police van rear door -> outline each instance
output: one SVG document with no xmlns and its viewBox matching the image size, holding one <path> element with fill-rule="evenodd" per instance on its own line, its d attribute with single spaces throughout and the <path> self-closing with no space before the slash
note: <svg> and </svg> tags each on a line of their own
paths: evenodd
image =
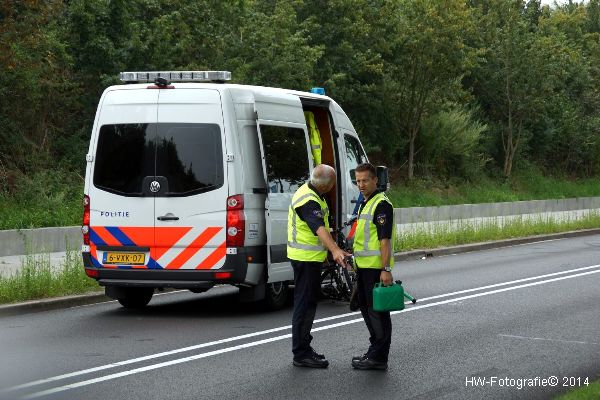
<svg viewBox="0 0 600 400">
<path fill-rule="evenodd" d="M 255 107 L 264 174 L 267 185 L 267 198 L 265 204 L 265 213 L 269 270 L 269 282 L 293 280 L 293 272 L 287 258 L 287 227 L 288 211 L 292 197 L 296 190 L 309 179 L 311 167 L 310 159 L 311 155 L 307 129 L 302 107 L 300 100 L 297 96 L 278 93 L 273 95 L 261 93 L 255 93 Z"/>
<path fill-rule="evenodd" d="M 92 165 L 91 178 L 89 185 L 90 207 L 90 254 L 94 267 L 127 269 L 152 268 L 154 264 L 150 254 L 154 243 L 154 197 L 148 186 L 154 175 L 154 162 L 158 91 L 145 88 L 111 90 L 106 93 L 99 108 L 97 128 L 93 133 L 92 144 L 90 148 Z"/>
<path fill-rule="evenodd" d="M 156 150 L 156 179 L 160 185 L 160 190 L 155 193 L 155 260 L 160 267 L 171 270 L 218 269 L 224 265 L 226 253 L 226 206 L 228 189 L 224 182 L 226 171 L 223 118 L 220 94 L 217 90 L 177 87 L 173 89 L 161 89 L 159 99 Z"/>
</svg>

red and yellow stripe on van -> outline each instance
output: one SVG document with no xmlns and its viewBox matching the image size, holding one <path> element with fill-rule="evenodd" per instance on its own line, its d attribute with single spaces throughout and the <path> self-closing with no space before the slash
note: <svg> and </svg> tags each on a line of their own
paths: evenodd
<svg viewBox="0 0 600 400">
<path fill-rule="evenodd" d="M 127 227 L 93 226 L 90 229 L 90 251 L 93 263 L 96 267 L 109 268 L 136 269 L 167 269 L 174 270 L 183 269 L 188 270 L 193 269 L 204 270 L 221 268 L 226 254 L 224 227 Z M 134 266 L 128 265 L 112 265 L 102 264 L 102 252 L 98 250 L 98 246 L 134 246 L 150 248 L 149 257 L 145 265 Z"/>
</svg>

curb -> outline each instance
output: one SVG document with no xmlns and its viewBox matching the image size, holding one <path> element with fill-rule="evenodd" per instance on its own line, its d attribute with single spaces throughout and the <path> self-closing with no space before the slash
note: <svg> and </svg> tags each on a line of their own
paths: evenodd
<svg viewBox="0 0 600 400">
<path fill-rule="evenodd" d="M 402 261 L 428 258 L 493 249 L 518 245 L 543 241 L 577 237 L 600 234 L 600 228 L 574 231 L 552 234 L 538 235 L 519 238 L 469 244 L 438 248 L 434 249 L 423 249 L 407 251 L 394 254 L 394 261 Z M 11 316 L 46 311 L 69 308 L 79 306 L 104 302 L 114 300 L 107 297 L 101 292 L 95 292 L 87 294 L 36 300 L 20 303 L 0 305 L 0 317 L 5 316 Z"/>
<path fill-rule="evenodd" d="M 113 300 L 105 296 L 103 292 L 94 292 L 85 294 L 53 298 L 36 300 L 19 303 L 0 305 L 0 316 L 11 316 L 46 311 L 68 308 L 79 306 L 104 302 Z"/>
</svg>

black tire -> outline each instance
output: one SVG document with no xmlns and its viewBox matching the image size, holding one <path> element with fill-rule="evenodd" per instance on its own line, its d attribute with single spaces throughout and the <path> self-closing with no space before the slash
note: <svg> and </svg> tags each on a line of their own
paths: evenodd
<svg viewBox="0 0 600 400">
<path fill-rule="evenodd" d="M 286 304 L 288 299 L 289 289 L 287 282 L 276 282 L 272 283 L 266 283 L 265 297 L 264 302 L 267 309 L 272 310 L 278 310 L 283 308 Z"/>
<path fill-rule="evenodd" d="M 145 307 L 150 301 L 154 293 L 154 288 L 122 288 L 124 296 L 117 298 L 118 302 L 125 308 L 130 309 L 141 309 Z"/>
</svg>

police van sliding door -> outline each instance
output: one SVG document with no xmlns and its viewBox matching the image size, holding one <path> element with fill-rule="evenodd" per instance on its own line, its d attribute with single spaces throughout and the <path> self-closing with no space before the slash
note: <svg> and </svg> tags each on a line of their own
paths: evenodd
<svg viewBox="0 0 600 400">
<path fill-rule="evenodd" d="M 255 94 L 255 106 L 263 166 L 263 170 L 267 187 L 267 198 L 265 204 L 265 215 L 267 239 L 267 251 L 269 270 L 269 282 L 293 280 L 293 272 L 287 258 L 287 227 L 288 211 L 292 197 L 296 190 L 309 179 L 311 167 L 310 158 L 310 147 L 306 125 L 302 108 L 299 98 L 291 95 L 272 97 L 260 94 Z"/>
</svg>

